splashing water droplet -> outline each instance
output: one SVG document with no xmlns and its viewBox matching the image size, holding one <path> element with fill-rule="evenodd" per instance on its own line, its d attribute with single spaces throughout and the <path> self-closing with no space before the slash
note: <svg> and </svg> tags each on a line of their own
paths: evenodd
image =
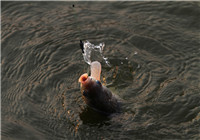
<svg viewBox="0 0 200 140">
<path fill-rule="evenodd" d="M 95 46 L 95 45 L 90 43 L 90 42 L 86 40 L 85 42 L 84 40 L 83 47 L 83 53 L 84 51 L 83 56 L 84 60 L 87 64 L 91 65 L 92 61 L 91 60 L 91 54 L 93 50 L 96 51 L 98 51 L 103 59 L 104 59 L 105 63 L 109 66 L 110 66 L 110 64 L 108 60 L 108 58 L 104 57 L 103 54 L 103 50 L 105 46 L 105 45 L 104 43 L 100 43 L 100 44 Z"/>
<path fill-rule="evenodd" d="M 136 51 L 134 51 L 134 55 L 137 55 L 139 53 Z"/>
<path fill-rule="evenodd" d="M 137 67 L 139 69 L 141 67 L 139 63 Z"/>
</svg>

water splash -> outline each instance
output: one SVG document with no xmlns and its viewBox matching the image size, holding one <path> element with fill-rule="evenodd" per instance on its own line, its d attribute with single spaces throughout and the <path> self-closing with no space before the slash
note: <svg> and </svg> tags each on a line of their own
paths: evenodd
<svg viewBox="0 0 200 140">
<path fill-rule="evenodd" d="M 84 60 L 87 64 L 91 65 L 92 61 L 91 60 L 91 55 L 92 51 L 95 51 L 100 53 L 100 55 L 107 65 L 110 67 L 110 62 L 109 64 L 108 58 L 104 57 L 103 54 L 103 50 L 105 46 L 105 43 L 101 43 L 98 45 L 91 44 L 90 42 L 86 40 L 87 41 L 84 41 L 82 45 L 83 45 L 82 52 Z M 82 41 L 81 42 L 82 44 Z"/>
</svg>

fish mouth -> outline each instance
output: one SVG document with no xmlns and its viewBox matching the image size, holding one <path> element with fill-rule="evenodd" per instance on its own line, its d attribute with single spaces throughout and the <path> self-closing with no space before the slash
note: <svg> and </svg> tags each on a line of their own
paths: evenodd
<svg viewBox="0 0 200 140">
<path fill-rule="evenodd" d="M 88 78 L 88 74 L 86 73 L 84 74 L 82 74 L 79 79 L 79 82 L 83 84 L 86 83 L 86 82 Z"/>
</svg>

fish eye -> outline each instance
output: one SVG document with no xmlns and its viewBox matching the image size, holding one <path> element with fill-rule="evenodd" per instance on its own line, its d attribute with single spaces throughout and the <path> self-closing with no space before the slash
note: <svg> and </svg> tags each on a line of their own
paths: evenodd
<svg viewBox="0 0 200 140">
<path fill-rule="evenodd" d="M 96 80 L 96 83 L 101 86 L 101 82 L 98 80 Z"/>
</svg>

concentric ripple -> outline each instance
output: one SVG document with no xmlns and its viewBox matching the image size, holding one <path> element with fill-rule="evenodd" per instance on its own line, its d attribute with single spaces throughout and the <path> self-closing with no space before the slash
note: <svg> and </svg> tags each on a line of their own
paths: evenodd
<svg viewBox="0 0 200 140">
<path fill-rule="evenodd" d="M 200 12 L 199 2 L 128 2 L 82 2 L 78 1 L 70 2 L 30 2 L 2 2 L 1 25 L 2 25 L 1 40 L 1 78 L 2 82 L 1 87 L 2 139 L 20 140 L 27 139 L 137 139 L 199 139 L 200 115 L 200 84 L 199 76 L 200 78 L 199 19 Z M 86 106 L 82 99 L 78 82 L 80 75 L 89 71 L 89 66 L 84 62 L 79 44 L 79 40 L 88 40 L 94 44 L 105 43 L 104 56 L 108 58 L 110 65 L 109 67 L 102 59 L 102 73 L 101 80 L 113 93 L 117 95 L 122 103 L 122 112 L 119 114 L 113 114 L 108 117 L 102 115 Z"/>
</svg>

